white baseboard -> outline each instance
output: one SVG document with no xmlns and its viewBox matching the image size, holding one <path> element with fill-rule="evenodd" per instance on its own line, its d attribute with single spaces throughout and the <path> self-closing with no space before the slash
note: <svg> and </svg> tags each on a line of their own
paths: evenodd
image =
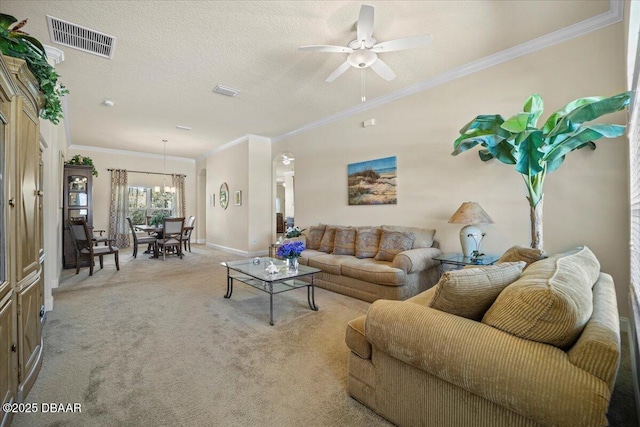
<svg viewBox="0 0 640 427">
<path fill-rule="evenodd" d="M 211 243 L 206 243 L 206 246 L 212 248 L 217 249 L 234 254 L 249 257 L 262 256 L 270 254 L 268 250 L 263 250 L 250 252 L 236 249 L 215 244 Z"/>
</svg>

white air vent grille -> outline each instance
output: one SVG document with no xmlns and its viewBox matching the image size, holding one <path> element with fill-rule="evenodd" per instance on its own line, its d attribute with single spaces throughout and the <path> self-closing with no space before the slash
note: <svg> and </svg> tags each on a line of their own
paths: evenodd
<svg viewBox="0 0 640 427">
<path fill-rule="evenodd" d="M 220 85 L 217 85 L 213 90 L 213 92 L 232 97 L 236 96 L 239 92 L 238 90 L 228 87 Z"/>
<path fill-rule="evenodd" d="M 112 36 L 47 15 L 47 19 L 51 40 L 56 43 L 107 58 L 112 59 L 116 38 Z"/>
</svg>

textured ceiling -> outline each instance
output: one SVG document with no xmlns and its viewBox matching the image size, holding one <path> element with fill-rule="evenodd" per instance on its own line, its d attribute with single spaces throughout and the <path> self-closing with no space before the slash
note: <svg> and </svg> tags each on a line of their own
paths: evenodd
<svg viewBox="0 0 640 427">
<path fill-rule="evenodd" d="M 246 134 L 276 137 L 361 103 L 361 70 L 351 69 L 331 84 L 323 82 L 346 59 L 346 55 L 297 51 L 298 46 L 314 44 L 345 45 L 355 38 L 355 25 L 362 2 L 336 1 L 77 1 L 0 0 L 1 11 L 29 21 L 24 29 L 44 43 L 64 50 L 65 60 L 56 67 L 69 91 L 68 102 L 72 144 L 160 154 L 163 149 L 162 139 L 168 139 L 167 155 L 195 158 Z M 431 33 L 434 41 L 425 47 L 379 54 L 395 72 L 398 78 L 388 83 L 370 70 L 365 71 L 367 100 L 373 99 L 428 79 L 452 69 L 603 13 L 609 9 L 609 1 L 369 1 L 375 8 L 374 37 L 379 41 Z M 113 59 L 109 60 L 52 43 L 47 29 L 46 14 L 117 37 Z M 233 98 L 211 93 L 216 83 L 239 89 L 241 94 Z M 115 106 L 110 108 L 101 104 L 104 99 L 114 100 Z M 176 130 L 176 125 L 191 126 L 191 131 Z"/>
</svg>

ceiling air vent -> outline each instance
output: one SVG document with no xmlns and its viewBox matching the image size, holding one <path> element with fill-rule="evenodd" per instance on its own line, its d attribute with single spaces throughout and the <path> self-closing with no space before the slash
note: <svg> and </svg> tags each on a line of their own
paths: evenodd
<svg viewBox="0 0 640 427">
<path fill-rule="evenodd" d="M 106 58 L 112 59 L 116 38 L 112 36 L 84 27 L 47 15 L 47 19 L 51 40 L 56 43 Z"/>
<path fill-rule="evenodd" d="M 238 90 L 228 87 L 220 85 L 216 85 L 216 86 L 213 90 L 213 92 L 228 96 L 234 97 L 235 96 L 239 93 L 239 90 Z"/>
</svg>

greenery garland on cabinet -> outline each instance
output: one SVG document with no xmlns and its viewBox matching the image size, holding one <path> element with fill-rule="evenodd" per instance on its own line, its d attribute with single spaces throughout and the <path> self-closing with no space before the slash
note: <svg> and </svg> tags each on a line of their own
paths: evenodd
<svg viewBox="0 0 640 427">
<path fill-rule="evenodd" d="M 98 172 L 95 167 L 91 158 L 89 157 L 78 155 L 74 155 L 69 161 L 65 162 L 65 164 L 70 165 L 77 165 L 92 166 L 92 175 L 96 177 L 98 177 Z"/>
<path fill-rule="evenodd" d="M 45 104 L 40 114 L 42 118 L 50 121 L 54 124 L 58 124 L 60 119 L 63 118 L 62 109 L 60 98 L 70 92 L 62 85 L 58 85 L 59 76 L 55 69 L 48 63 L 46 53 L 42 44 L 35 38 L 21 30 L 27 22 L 27 18 L 17 23 L 16 17 L 5 14 L 0 14 L 0 50 L 4 55 L 25 60 L 28 67 L 39 83 L 40 91 L 44 96 Z"/>
</svg>

